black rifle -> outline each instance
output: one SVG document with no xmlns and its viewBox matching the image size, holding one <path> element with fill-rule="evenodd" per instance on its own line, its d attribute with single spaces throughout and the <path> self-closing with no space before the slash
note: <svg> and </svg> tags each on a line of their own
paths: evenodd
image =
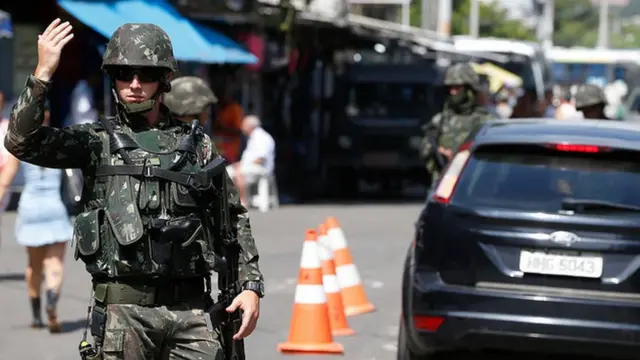
<svg viewBox="0 0 640 360">
<path fill-rule="evenodd" d="M 448 114 L 446 107 L 444 108 L 440 120 L 435 132 L 431 134 L 426 133 L 425 135 L 431 146 L 436 163 L 438 173 L 441 173 L 447 165 L 448 161 L 443 154 L 441 154 L 438 150 L 439 147 L 438 142 L 439 139 L 442 134 L 442 128 L 443 124 L 446 120 L 446 117 Z"/>
<path fill-rule="evenodd" d="M 447 165 L 448 161 L 443 154 L 438 151 L 438 144 L 436 140 L 439 136 L 440 135 L 435 135 L 437 136 L 428 136 L 428 140 L 429 140 L 433 149 L 433 153 L 435 158 L 438 172 L 441 173 Z"/>
<path fill-rule="evenodd" d="M 214 214 L 219 238 L 216 242 L 215 251 L 225 259 L 226 269 L 218 273 L 218 283 L 219 291 L 218 300 L 209 311 L 213 326 L 220 325 L 222 341 L 226 360 L 245 360 L 244 340 L 234 340 L 233 336 L 239 331 L 242 323 L 242 315 L 241 310 L 237 310 L 230 314 L 226 312 L 226 309 L 240 292 L 238 263 L 240 246 L 232 230 L 230 221 L 226 172 L 217 177 L 219 193 L 218 209 Z"/>
</svg>

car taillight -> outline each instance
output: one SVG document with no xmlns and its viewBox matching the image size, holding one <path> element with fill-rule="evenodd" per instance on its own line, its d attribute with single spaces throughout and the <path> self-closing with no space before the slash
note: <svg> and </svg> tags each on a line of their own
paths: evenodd
<svg viewBox="0 0 640 360">
<path fill-rule="evenodd" d="M 416 329 L 425 331 L 434 332 L 438 330 L 443 323 L 445 319 L 442 317 L 423 316 L 415 315 L 413 317 L 414 325 Z"/>
<path fill-rule="evenodd" d="M 450 200 L 461 173 L 469 159 L 471 154 L 469 150 L 471 143 L 467 143 L 462 145 L 449 164 L 438 183 L 434 196 L 435 200 L 441 203 L 447 204 Z"/>
<path fill-rule="evenodd" d="M 559 144 L 547 144 L 546 147 L 560 151 L 572 152 L 591 153 L 607 152 L 611 151 L 611 148 L 594 145 L 574 144 L 561 143 Z"/>
</svg>

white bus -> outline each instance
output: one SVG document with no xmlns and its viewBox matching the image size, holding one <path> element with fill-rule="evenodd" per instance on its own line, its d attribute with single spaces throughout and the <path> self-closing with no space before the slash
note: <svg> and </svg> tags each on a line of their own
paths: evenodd
<svg viewBox="0 0 640 360">
<path fill-rule="evenodd" d="M 640 51 L 635 50 L 617 49 L 568 48 L 559 47 L 555 47 L 547 51 L 547 56 L 552 63 L 552 67 L 555 79 L 559 83 L 566 85 L 585 83 L 597 84 L 603 87 L 612 82 L 618 80 L 624 80 L 628 82 L 630 74 L 627 73 L 631 67 L 637 67 L 640 63 Z"/>
</svg>

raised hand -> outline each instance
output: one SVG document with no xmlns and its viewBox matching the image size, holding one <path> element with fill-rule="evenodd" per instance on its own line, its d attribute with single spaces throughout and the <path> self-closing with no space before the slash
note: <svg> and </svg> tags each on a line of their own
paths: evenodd
<svg viewBox="0 0 640 360">
<path fill-rule="evenodd" d="M 44 81 L 49 81 L 57 68 L 59 63 L 62 49 L 75 36 L 71 33 L 72 27 L 69 22 L 60 23 L 62 21 L 58 18 L 51 22 L 42 34 L 38 35 L 38 64 L 33 76 Z"/>
</svg>

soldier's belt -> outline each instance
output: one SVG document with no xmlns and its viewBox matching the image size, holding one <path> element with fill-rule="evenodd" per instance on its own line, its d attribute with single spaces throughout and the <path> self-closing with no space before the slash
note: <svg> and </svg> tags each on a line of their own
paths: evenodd
<svg viewBox="0 0 640 360">
<path fill-rule="evenodd" d="M 187 279 L 179 283 L 161 284 L 156 285 L 117 283 L 115 282 L 101 283 L 97 283 L 94 288 L 94 297 L 97 303 L 105 305 L 112 304 L 133 304 L 143 306 L 167 306 L 176 304 L 203 296 L 209 292 L 208 279 L 202 278 L 195 278 L 191 279 Z"/>
<path fill-rule="evenodd" d="M 210 163 L 199 172 L 185 172 L 173 171 L 149 165 L 105 165 L 97 167 L 95 173 L 95 177 L 114 176 L 123 175 L 147 178 L 156 178 L 165 180 L 198 189 L 201 188 L 206 188 L 210 185 L 213 178 L 222 174 L 225 170 L 225 160 L 221 158 L 217 158 Z"/>
</svg>

